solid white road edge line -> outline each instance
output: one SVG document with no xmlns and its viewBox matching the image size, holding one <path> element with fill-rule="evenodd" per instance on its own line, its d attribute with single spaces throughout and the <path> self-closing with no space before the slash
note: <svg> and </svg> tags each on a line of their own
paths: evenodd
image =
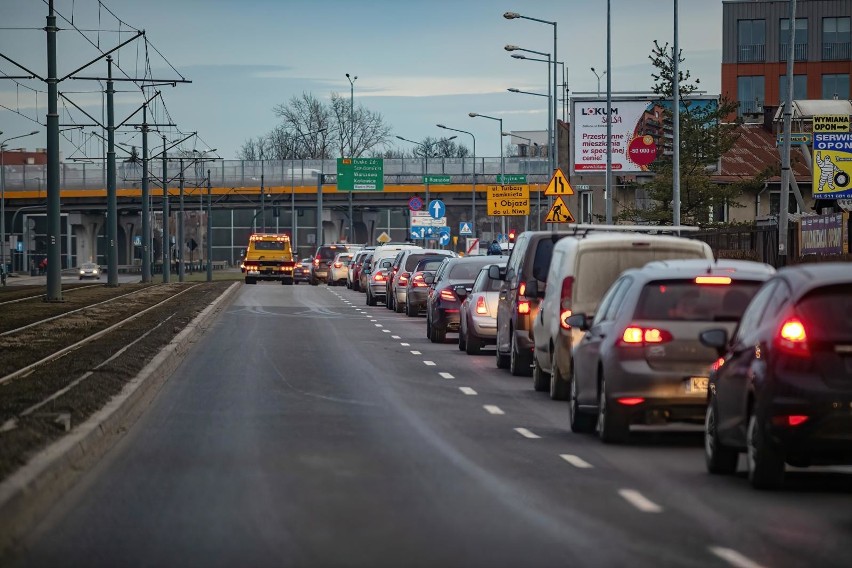
<svg viewBox="0 0 852 568">
<path fill-rule="evenodd" d="M 709 547 L 709 549 L 713 554 L 726 561 L 733 566 L 740 568 L 764 568 L 764 566 L 753 561 L 734 550 L 728 548 L 713 546 Z"/>
<path fill-rule="evenodd" d="M 659 513 L 663 510 L 660 506 L 646 498 L 638 491 L 630 489 L 620 489 L 618 494 L 639 510 L 643 512 L 652 513 Z"/>
<path fill-rule="evenodd" d="M 574 455 L 566 454 L 560 454 L 561 458 L 570 464 L 578 468 L 584 469 L 593 468 L 593 466 L 578 456 Z"/>
</svg>

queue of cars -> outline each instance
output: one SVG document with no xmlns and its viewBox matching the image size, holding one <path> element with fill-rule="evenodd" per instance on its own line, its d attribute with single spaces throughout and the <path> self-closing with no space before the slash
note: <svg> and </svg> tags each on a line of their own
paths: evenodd
<svg viewBox="0 0 852 568">
<path fill-rule="evenodd" d="M 572 432 L 596 434 L 605 443 L 629 442 L 631 426 L 676 423 L 703 423 L 707 469 L 710 473 L 729 474 L 736 470 L 739 453 L 746 453 L 749 479 L 756 488 L 777 488 L 783 483 L 785 465 L 852 464 L 852 263 L 810 264 L 778 270 L 757 262 L 715 259 L 708 245 L 695 239 L 648 233 L 645 227 L 591 227 L 565 232 L 522 232 L 509 256 L 471 256 L 460 258 L 452 253 L 399 245 L 394 249 L 362 251 L 354 256 L 346 282 L 366 293 L 368 306 L 380 302 L 413 318 L 426 310 L 426 335 L 433 343 L 445 342 L 448 333 L 458 333 L 457 348 L 473 356 L 486 346 L 495 345 L 495 365 L 519 376 L 532 376 L 531 387 L 565 402 L 567 423 Z"/>
</svg>

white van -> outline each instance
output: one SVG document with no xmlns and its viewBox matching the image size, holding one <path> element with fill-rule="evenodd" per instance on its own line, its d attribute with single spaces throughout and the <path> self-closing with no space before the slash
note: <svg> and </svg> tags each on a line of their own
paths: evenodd
<svg viewBox="0 0 852 568">
<path fill-rule="evenodd" d="M 591 231 L 581 236 L 567 236 L 558 241 L 554 247 L 545 290 L 536 290 L 536 295 L 543 298 L 533 322 L 532 333 L 534 340 L 533 385 L 536 391 L 549 391 L 553 400 L 565 400 L 569 398 L 573 369 L 572 354 L 574 345 L 582 339 L 583 333 L 570 328 L 566 321 L 573 311 L 593 315 L 604 293 L 625 269 L 641 267 L 651 261 L 681 259 L 714 259 L 710 246 L 701 241 L 679 237 L 627 232 L 623 233 Z"/>
</svg>

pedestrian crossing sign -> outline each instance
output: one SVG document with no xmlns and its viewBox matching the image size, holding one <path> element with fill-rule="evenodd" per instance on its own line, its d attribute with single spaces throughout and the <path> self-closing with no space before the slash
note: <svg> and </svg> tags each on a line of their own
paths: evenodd
<svg viewBox="0 0 852 568">
<path fill-rule="evenodd" d="M 473 233 L 471 225 L 469 222 L 461 222 L 460 225 L 459 234 L 464 236 L 465 235 L 473 235 Z"/>
<path fill-rule="evenodd" d="M 561 196 L 557 196 L 544 221 L 546 223 L 575 223 L 576 221 Z"/>
<path fill-rule="evenodd" d="M 555 195 L 571 195 L 575 194 L 567 179 L 560 169 L 557 168 L 554 173 L 545 191 L 544 195 L 548 196 Z"/>
</svg>

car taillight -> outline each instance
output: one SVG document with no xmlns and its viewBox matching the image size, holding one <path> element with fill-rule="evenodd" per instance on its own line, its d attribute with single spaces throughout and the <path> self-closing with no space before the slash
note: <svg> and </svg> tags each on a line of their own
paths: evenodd
<svg viewBox="0 0 852 568">
<path fill-rule="evenodd" d="M 531 309 L 530 301 L 523 299 L 518 302 L 517 310 L 519 315 L 525 315 L 530 313 Z"/>
<path fill-rule="evenodd" d="M 478 314 L 486 315 L 488 312 L 487 305 L 484 296 L 479 296 L 477 300 L 475 311 Z"/>
<path fill-rule="evenodd" d="M 617 399 L 617 403 L 627 406 L 634 406 L 642 403 L 646 400 L 641 397 L 623 397 Z"/>
<path fill-rule="evenodd" d="M 521 282 L 519 285 L 519 295 L 524 296 L 526 292 L 526 286 L 525 282 Z"/>
<path fill-rule="evenodd" d="M 404 273 L 400 274 L 399 281 L 399 285 L 403 286 L 407 285 L 408 281 L 410 277 L 410 273 L 406 272 L 402 272 Z"/>
<path fill-rule="evenodd" d="M 417 274 L 413 277 L 412 282 L 411 286 L 415 287 L 425 287 L 429 286 L 425 283 L 424 278 L 422 274 Z"/>
<path fill-rule="evenodd" d="M 451 290 L 445 289 L 440 291 L 440 299 L 447 301 L 457 301 L 456 294 Z"/>
<path fill-rule="evenodd" d="M 668 331 L 655 328 L 644 328 L 636 326 L 630 326 L 625 329 L 622 335 L 620 342 L 622 345 L 639 346 L 650 344 L 657 344 L 666 343 L 672 340 L 673 336 Z"/>
<path fill-rule="evenodd" d="M 386 277 L 384 273 L 382 272 L 376 272 L 373 277 L 374 282 L 382 282 L 386 281 Z"/>
<path fill-rule="evenodd" d="M 785 320 L 782 324 L 777 337 L 776 343 L 780 349 L 790 354 L 801 356 L 809 356 L 809 350 L 806 331 L 802 322 L 798 318 L 792 317 Z"/>
<path fill-rule="evenodd" d="M 343 266 L 342 262 L 334 262 L 333 266 L 335 267 L 333 268 L 341 268 Z"/>
<path fill-rule="evenodd" d="M 567 319 L 572 315 L 572 311 L 569 309 L 563 309 L 560 314 L 560 328 L 567 330 L 572 327 L 567 323 Z"/>
<path fill-rule="evenodd" d="M 316 268 L 317 267 L 319 266 L 320 260 L 317 258 L 313 260 L 313 263 Z"/>
<path fill-rule="evenodd" d="M 570 276 L 563 279 L 561 287 L 560 302 L 561 308 L 566 309 L 570 308 L 572 298 L 572 294 L 574 278 Z"/>
<path fill-rule="evenodd" d="M 713 371 L 717 371 L 724 365 L 725 361 L 724 357 L 719 357 L 711 366 L 711 370 Z"/>
</svg>

